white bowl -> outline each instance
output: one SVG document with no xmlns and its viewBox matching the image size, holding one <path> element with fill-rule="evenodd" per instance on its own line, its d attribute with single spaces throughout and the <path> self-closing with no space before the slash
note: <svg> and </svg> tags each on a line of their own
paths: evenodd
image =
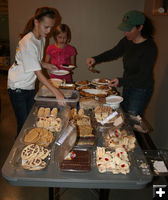
<svg viewBox="0 0 168 200">
<path fill-rule="evenodd" d="M 123 97 L 119 96 L 111 95 L 107 97 L 106 98 L 106 104 L 112 107 L 112 108 L 116 109 L 120 107 L 120 103 L 123 101 Z"/>
</svg>

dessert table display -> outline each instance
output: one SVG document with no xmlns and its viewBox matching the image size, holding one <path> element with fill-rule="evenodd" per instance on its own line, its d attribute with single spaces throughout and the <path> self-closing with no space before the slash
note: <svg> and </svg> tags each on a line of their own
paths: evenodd
<svg viewBox="0 0 168 200">
<path fill-rule="evenodd" d="M 36 102 L 31 111 L 2 168 L 2 175 L 11 185 L 26 186 L 77 188 L 116 189 L 139 189 L 143 188 L 152 181 L 153 176 L 145 157 L 134 135 L 134 133 L 128 123 L 123 112 L 120 108 L 115 109 L 106 104 L 103 104 L 102 93 L 104 98 L 104 93 L 100 92 L 100 96 L 96 92 L 96 99 L 91 95 L 87 95 L 81 98 L 80 90 L 61 89 L 65 95 L 67 104 L 65 107 L 61 106 L 46 88 L 41 88 L 38 92 L 35 98 Z M 92 82 L 97 83 L 97 79 Z M 112 95 L 112 90 L 109 94 Z M 104 81 L 102 78 L 101 83 Z"/>
</svg>

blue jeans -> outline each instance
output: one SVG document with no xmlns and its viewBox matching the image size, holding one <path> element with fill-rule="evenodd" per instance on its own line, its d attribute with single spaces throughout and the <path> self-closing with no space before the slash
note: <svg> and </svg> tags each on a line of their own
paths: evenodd
<svg viewBox="0 0 168 200">
<path fill-rule="evenodd" d="M 142 116 L 147 105 L 152 95 L 153 88 L 146 89 L 134 88 L 130 88 L 124 87 L 123 90 L 123 95 L 124 100 L 121 104 L 122 107 L 125 112 L 130 113 L 135 115 L 139 115 Z"/>
<path fill-rule="evenodd" d="M 35 90 L 25 90 L 19 89 L 11 90 L 13 89 L 8 89 L 8 93 L 14 110 L 17 122 L 17 135 L 18 135 L 29 113 L 34 103 Z"/>
</svg>

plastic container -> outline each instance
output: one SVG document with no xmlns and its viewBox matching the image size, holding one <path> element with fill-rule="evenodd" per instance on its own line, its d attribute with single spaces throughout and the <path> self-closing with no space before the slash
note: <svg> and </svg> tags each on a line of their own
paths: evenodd
<svg viewBox="0 0 168 200">
<path fill-rule="evenodd" d="M 58 166 L 58 168 L 60 164 L 71 150 L 73 148 L 77 138 L 77 130 L 75 125 L 72 124 L 74 123 L 70 123 L 69 125 L 55 142 L 56 148 L 55 152 L 55 156 L 56 162 Z"/>
<path fill-rule="evenodd" d="M 90 149 L 82 148 L 73 148 L 69 155 L 68 156 L 70 155 L 71 156 L 67 158 L 69 159 L 64 159 L 63 162 L 61 162 L 59 166 L 61 171 L 72 172 L 87 172 L 91 170 L 92 163 L 91 160 L 91 151 Z"/>
<path fill-rule="evenodd" d="M 23 165 L 24 162 L 23 161 L 21 157 L 21 154 L 23 150 L 27 145 L 21 145 L 17 146 L 17 147 L 13 149 L 12 156 L 9 162 L 12 167 L 16 170 L 24 170 Z M 40 169 L 40 167 L 33 170 L 34 169 L 25 169 L 28 170 L 32 171 L 36 170 L 34 171 L 39 170 L 45 170 L 48 166 L 50 163 L 50 162 L 54 161 L 52 160 L 53 158 L 53 154 L 52 147 L 48 148 L 45 148 L 49 150 L 49 153 L 46 158 L 42 159 L 46 164 L 45 164 L 46 166 L 45 167 Z"/>
<path fill-rule="evenodd" d="M 35 101 L 46 102 L 52 102 L 56 104 L 57 105 L 58 105 L 60 101 L 57 99 L 56 98 L 53 93 L 48 90 L 47 88 L 43 88 L 41 87 L 35 96 Z M 59 89 L 63 94 L 65 98 L 66 105 L 70 106 L 71 107 L 77 107 L 77 103 L 79 102 L 79 92 L 76 90 L 60 89 Z"/>
</svg>

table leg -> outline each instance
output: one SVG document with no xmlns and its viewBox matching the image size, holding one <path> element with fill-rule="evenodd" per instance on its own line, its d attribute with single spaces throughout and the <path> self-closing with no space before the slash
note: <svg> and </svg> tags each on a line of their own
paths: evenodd
<svg viewBox="0 0 168 200">
<path fill-rule="evenodd" d="M 54 188 L 54 198 L 55 196 L 54 200 L 59 200 L 60 198 L 60 188 Z"/>
<path fill-rule="evenodd" d="M 49 200 L 59 200 L 60 195 L 59 194 L 60 189 L 58 188 L 49 187 Z"/>
<path fill-rule="evenodd" d="M 99 200 L 108 200 L 109 196 L 110 189 L 100 189 L 99 198 Z"/>
<path fill-rule="evenodd" d="M 54 188 L 50 187 L 48 188 L 49 190 L 49 200 L 54 200 Z"/>
</svg>

